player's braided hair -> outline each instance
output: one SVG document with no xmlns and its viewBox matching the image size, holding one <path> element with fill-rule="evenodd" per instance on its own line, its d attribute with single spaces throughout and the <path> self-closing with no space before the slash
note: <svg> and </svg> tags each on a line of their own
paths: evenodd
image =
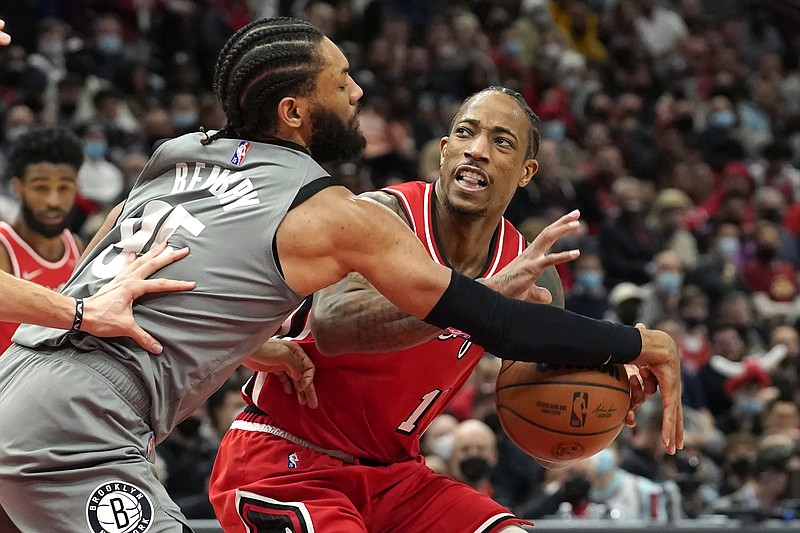
<svg viewBox="0 0 800 533">
<path fill-rule="evenodd" d="M 218 57 L 214 74 L 214 93 L 226 114 L 227 124 L 213 135 L 204 138 L 203 144 L 208 144 L 218 138 L 228 137 L 260 139 L 273 135 L 276 125 L 276 108 L 281 99 L 287 96 L 299 96 L 308 94 L 313 87 L 322 65 L 318 52 L 318 46 L 324 35 L 307 21 L 286 17 L 259 19 L 238 30 L 225 44 Z"/>
<path fill-rule="evenodd" d="M 490 92 L 499 92 L 507 95 L 515 99 L 520 107 L 526 114 L 529 120 L 529 132 L 528 147 L 526 157 L 529 159 L 535 158 L 539 150 L 540 138 L 538 127 L 541 122 L 540 118 L 535 114 L 521 94 L 511 89 L 500 86 L 491 86 L 474 93 L 465 100 L 454 115 L 450 125 L 450 131 L 452 132 L 456 120 L 460 115 L 466 105 L 479 95 Z"/>
</svg>

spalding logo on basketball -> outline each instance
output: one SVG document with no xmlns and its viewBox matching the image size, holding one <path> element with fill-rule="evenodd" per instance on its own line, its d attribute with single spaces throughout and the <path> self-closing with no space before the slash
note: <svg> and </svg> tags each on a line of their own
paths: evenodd
<svg viewBox="0 0 800 533">
<path fill-rule="evenodd" d="M 622 430 L 630 401 L 630 390 L 626 371 L 622 365 L 611 365 L 594 368 L 584 368 L 505 361 L 497 378 L 496 401 L 498 416 L 506 433 L 520 448 L 549 466 L 591 456 L 608 446 Z"/>
<path fill-rule="evenodd" d="M 149 498 L 142 490 L 131 484 L 120 481 L 111 481 L 98 486 L 92 493 L 87 504 L 87 519 L 90 529 L 94 533 L 144 533 L 149 530 L 152 524 L 153 507 Z"/>
</svg>

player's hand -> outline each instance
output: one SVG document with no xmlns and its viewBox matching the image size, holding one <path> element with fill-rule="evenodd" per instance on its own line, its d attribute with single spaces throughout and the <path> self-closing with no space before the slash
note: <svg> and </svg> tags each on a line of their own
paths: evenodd
<svg viewBox="0 0 800 533">
<path fill-rule="evenodd" d="M 660 388 L 663 408 L 662 435 L 662 442 L 670 454 L 674 454 L 677 449 L 682 449 L 684 444 L 684 432 L 681 393 L 680 357 L 674 341 L 666 332 L 648 329 L 642 324 L 637 324 L 636 328 L 640 330 L 642 338 L 642 350 L 639 356 L 631 362 L 642 370 L 646 369 L 653 374 Z"/>
<path fill-rule="evenodd" d="M 646 367 L 640 368 L 633 365 L 624 365 L 629 380 L 631 395 L 630 406 L 626 418 L 626 425 L 632 428 L 636 426 L 635 414 L 635 410 L 651 396 L 652 396 L 658 391 L 658 381 L 655 375 Z"/>
<path fill-rule="evenodd" d="M 1 31 L 0 32 L 0 46 L 4 46 L 10 44 L 11 40 L 11 36 L 7 33 L 3 31 Z M 0 20 L 0 30 L 2 30 L 5 26 L 5 22 L 4 20 Z"/>
<path fill-rule="evenodd" d="M 277 376 L 287 394 L 296 393 L 299 404 L 315 409 L 318 405 L 318 400 L 313 382 L 315 371 L 315 365 L 302 348 L 296 343 L 279 339 L 269 339 L 243 363 L 249 368 L 256 371 L 271 373 Z"/>
<path fill-rule="evenodd" d="M 159 354 L 164 349 L 152 336 L 135 323 L 132 312 L 132 304 L 135 299 L 147 293 L 182 291 L 193 289 L 196 284 L 192 281 L 179 281 L 163 279 L 146 279 L 163 267 L 188 255 L 190 249 L 186 248 L 177 250 L 167 249 L 166 242 L 152 247 L 150 251 L 138 258 L 131 254 L 126 265 L 119 274 L 92 296 L 84 299 L 84 314 L 81 330 L 99 337 L 130 337 L 143 348 L 154 354 Z"/>
<path fill-rule="evenodd" d="M 486 280 L 485 285 L 507 296 L 532 302 L 548 304 L 552 302 L 552 296 L 548 289 L 536 285 L 535 281 L 544 273 L 547 268 L 576 259 L 580 254 L 578 250 L 571 250 L 548 254 L 547 251 L 561 238 L 580 229 L 580 212 L 576 209 L 547 226 L 522 253 L 513 260 L 497 274 Z"/>
</svg>

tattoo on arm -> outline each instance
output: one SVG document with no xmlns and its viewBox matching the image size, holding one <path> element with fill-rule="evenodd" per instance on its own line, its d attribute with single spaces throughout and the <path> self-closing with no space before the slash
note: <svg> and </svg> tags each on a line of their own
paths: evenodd
<svg viewBox="0 0 800 533">
<path fill-rule="evenodd" d="M 439 335 L 441 330 L 425 323 L 401 310 L 385 298 L 360 274 L 353 272 L 334 285 L 316 293 L 312 313 L 312 331 L 320 351 L 328 355 L 337 355 L 345 353 L 378 353 L 402 350 L 432 339 Z M 380 191 L 363 193 L 359 198 L 370 200 L 385 206 L 397 214 L 409 225 L 408 220 L 396 196 Z"/>
</svg>

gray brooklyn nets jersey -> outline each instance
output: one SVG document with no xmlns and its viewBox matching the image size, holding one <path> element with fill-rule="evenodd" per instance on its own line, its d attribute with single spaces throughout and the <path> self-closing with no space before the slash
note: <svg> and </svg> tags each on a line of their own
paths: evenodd
<svg viewBox="0 0 800 533">
<path fill-rule="evenodd" d="M 42 327 L 22 326 L 14 338 L 15 343 L 45 351 L 64 346 L 87 350 L 99 349 L 121 362 L 145 385 L 152 405 L 149 423 L 159 442 L 170 432 L 174 425 L 195 410 L 255 348 L 266 341 L 302 300 L 283 280 L 272 243 L 278 226 L 301 191 L 307 196 L 332 183 L 324 169 L 292 143 L 260 143 L 221 138 L 206 146 L 201 145 L 202 133 L 193 133 L 162 143 L 143 171 L 113 229 L 77 268 L 63 292 L 74 297 L 86 297 L 96 292 L 119 271 L 124 261 L 121 251 L 143 253 L 155 243 L 166 241 L 174 248 L 190 246 L 190 255 L 160 270 L 155 277 L 197 281 L 192 291 L 146 295 L 134 304 L 134 318 L 165 347 L 162 354 L 153 357 L 129 339 L 103 339 Z"/>
</svg>

